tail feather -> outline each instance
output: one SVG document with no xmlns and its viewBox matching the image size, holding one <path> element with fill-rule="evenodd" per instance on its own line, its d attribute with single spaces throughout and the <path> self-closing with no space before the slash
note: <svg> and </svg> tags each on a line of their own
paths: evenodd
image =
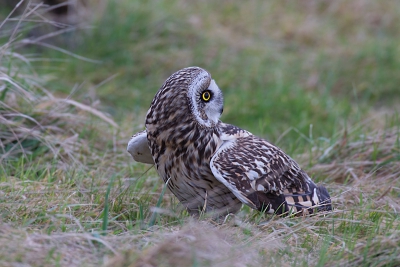
<svg viewBox="0 0 400 267">
<path fill-rule="evenodd" d="M 299 191 L 294 188 L 287 188 L 282 194 L 278 195 L 270 193 L 256 192 L 251 196 L 258 210 L 268 213 L 272 213 L 280 215 L 297 214 L 297 215 L 312 214 L 315 212 L 332 210 L 330 195 L 324 186 L 317 186 L 313 183 L 311 183 L 309 192 Z"/>
<path fill-rule="evenodd" d="M 289 208 L 294 208 L 294 211 L 304 214 L 311 214 L 317 211 L 327 211 L 332 210 L 331 201 L 330 196 L 327 190 L 324 186 L 315 186 L 313 183 L 310 188 L 312 192 L 297 192 L 289 189 L 285 192 L 284 197 L 285 195 L 285 200 Z"/>
<path fill-rule="evenodd" d="M 324 186 L 321 185 L 317 187 L 316 193 L 319 200 L 318 211 L 328 211 L 332 210 L 331 199 L 331 198 L 327 190 Z"/>
</svg>

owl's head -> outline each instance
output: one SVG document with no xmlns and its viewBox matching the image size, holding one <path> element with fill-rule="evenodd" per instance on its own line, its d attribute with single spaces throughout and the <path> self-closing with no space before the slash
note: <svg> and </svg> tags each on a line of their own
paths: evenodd
<svg viewBox="0 0 400 267">
<path fill-rule="evenodd" d="M 186 119 L 190 118 L 199 124 L 204 127 L 214 127 L 218 122 L 223 110 L 223 96 L 215 81 L 211 79 L 211 75 L 204 69 L 197 67 L 190 67 L 178 71 L 173 74 L 167 79 L 154 98 L 147 115 L 147 119 L 146 123 L 152 123 L 152 121 L 171 123 L 171 120 L 178 122 L 186 121 Z"/>
<path fill-rule="evenodd" d="M 214 80 L 211 79 L 211 75 L 205 70 L 197 67 L 192 67 L 183 70 L 187 70 L 192 71 L 197 74 L 191 79 L 188 85 L 187 95 L 189 99 L 189 106 L 192 113 L 197 121 L 203 126 L 210 127 L 218 123 L 220 117 L 223 111 L 223 96 L 221 91 L 218 87 Z"/>
</svg>

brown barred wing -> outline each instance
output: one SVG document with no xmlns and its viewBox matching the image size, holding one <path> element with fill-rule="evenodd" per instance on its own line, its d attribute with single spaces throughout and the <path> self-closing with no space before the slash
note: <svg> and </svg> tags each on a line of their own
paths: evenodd
<svg viewBox="0 0 400 267">
<path fill-rule="evenodd" d="M 280 149 L 264 140 L 253 135 L 243 137 L 233 138 L 230 136 L 222 137 L 222 139 L 226 139 L 214 155 L 210 163 L 211 170 L 216 178 L 233 192 L 238 199 L 251 207 L 265 212 L 281 214 L 290 210 L 294 212 L 307 213 L 312 213 L 315 207 L 319 207 L 318 210 L 325 209 L 330 209 L 330 198 L 328 193 L 324 187 L 317 187 L 304 171 L 302 171 L 298 164 Z M 323 206 L 319 205 L 324 202 Z"/>
</svg>

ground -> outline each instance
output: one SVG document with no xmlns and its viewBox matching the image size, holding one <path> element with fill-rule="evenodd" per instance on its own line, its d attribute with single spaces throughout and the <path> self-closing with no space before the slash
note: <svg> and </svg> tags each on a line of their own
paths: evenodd
<svg viewBox="0 0 400 267">
<path fill-rule="evenodd" d="M 322 1 L 184 1 L 110 1 L 100 0 L 103 9 L 94 16 L 82 14 L 65 25 L 47 20 L 42 7 L 32 5 L 25 13 L 11 14 L 3 8 L 0 12 L 0 203 L 0 266 L 339 266 L 400 266 L 400 90 L 400 34 L 400 6 L 393 1 L 354 0 Z M 279 218 L 243 207 L 238 214 L 228 216 L 224 222 L 215 222 L 205 216 L 193 218 L 183 211 L 177 199 L 166 189 L 152 166 L 133 162 L 126 149 L 129 136 L 143 128 L 145 114 L 155 93 L 169 75 L 186 66 L 199 66 L 208 70 L 224 93 L 225 103 L 222 120 L 250 131 L 281 147 L 317 182 L 325 185 L 333 198 L 334 212 L 312 216 Z"/>
</svg>

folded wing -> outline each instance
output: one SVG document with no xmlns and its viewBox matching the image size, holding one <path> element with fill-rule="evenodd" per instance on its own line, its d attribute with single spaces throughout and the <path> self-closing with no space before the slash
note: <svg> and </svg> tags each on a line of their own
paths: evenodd
<svg viewBox="0 0 400 267">
<path fill-rule="evenodd" d="M 330 197 L 325 188 L 316 186 L 306 173 L 299 167 L 297 163 L 277 147 L 258 137 L 251 135 L 239 136 L 235 137 L 226 133 L 222 138 L 224 142 L 217 151 L 210 162 L 210 167 L 215 177 L 226 186 L 244 203 L 253 208 L 270 213 L 282 214 L 290 210 L 301 213 L 312 213 L 315 209 L 320 210 L 331 210 Z"/>
</svg>

